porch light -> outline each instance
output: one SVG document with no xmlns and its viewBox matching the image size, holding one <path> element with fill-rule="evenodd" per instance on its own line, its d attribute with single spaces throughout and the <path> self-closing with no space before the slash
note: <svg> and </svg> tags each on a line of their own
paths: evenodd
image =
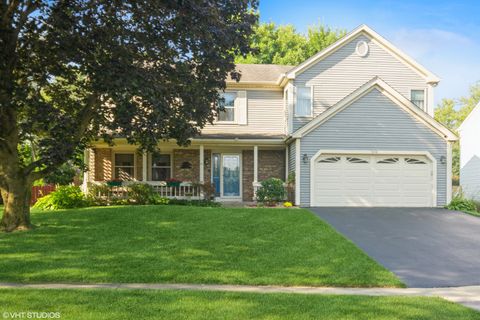
<svg viewBox="0 0 480 320">
<path fill-rule="evenodd" d="M 445 156 L 441 156 L 439 160 L 441 164 L 446 164 L 446 157 Z"/>
<path fill-rule="evenodd" d="M 302 159 L 304 164 L 307 164 L 309 159 L 308 155 L 306 153 L 304 154 L 303 155 Z"/>
</svg>

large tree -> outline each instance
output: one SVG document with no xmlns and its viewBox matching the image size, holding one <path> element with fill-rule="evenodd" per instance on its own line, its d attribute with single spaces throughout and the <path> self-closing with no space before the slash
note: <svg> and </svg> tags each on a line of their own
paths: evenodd
<svg viewBox="0 0 480 320">
<path fill-rule="evenodd" d="M 345 35 L 347 31 L 340 29 L 333 29 L 327 26 L 320 24 L 309 27 L 306 35 L 296 31 L 295 27 L 291 25 L 281 25 L 277 26 L 274 22 L 269 23 L 262 23 L 255 27 L 255 31 L 251 38 L 251 45 L 255 50 L 246 56 L 239 55 L 236 60 L 237 63 L 270 64 L 295 65 L 299 64 L 318 52 L 327 47 Z"/>
<path fill-rule="evenodd" d="M 29 205 L 31 184 L 36 180 L 48 175 L 97 136 L 110 140 L 114 134 L 123 136 L 131 143 L 139 144 L 141 149 L 152 149 L 162 139 L 176 139 L 179 144 L 186 144 L 212 117 L 219 90 L 224 89 L 226 76 L 239 77 L 234 71 L 234 58 L 250 52 L 249 39 L 257 19 L 257 0 L 157 0 L 78 0 L 74 1 L 50 0 L 2 0 L 0 4 L 0 188 L 5 207 L 0 227 L 7 231 L 30 228 Z M 33 142 L 37 151 L 34 159 L 23 156 L 22 146 Z"/>
</svg>

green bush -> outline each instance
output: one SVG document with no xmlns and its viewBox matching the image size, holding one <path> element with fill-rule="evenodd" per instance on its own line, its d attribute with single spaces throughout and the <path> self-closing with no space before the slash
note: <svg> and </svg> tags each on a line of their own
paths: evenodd
<svg viewBox="0 0 480 320">
<path fill-rule="evenodd" d="M 465 197 L 461 194 L 457 194 L 459 195 L 454 196 L 452 200 L 446 207 L 447 209 L 452 210 L 461 211 L 476 212 L 477 208 L 476 203 L 472 200 L 464 198 Z"/>
<path fill-rule="evenodd" d="M 38 209 L 45 210 L 50 210 L 65 209 L 87 207 L 89 203 L 79 187 L 75 186 L 60 186 L 53 192 L 39 199 L 38 200 L 33 207 Z"/>
<path fill-rule="evenodd" d="M 284 200 L 286 195 L 284 184 L 281 179 L 273 178 L 268 179 L 261 182 L 261 187 L 257 190 L 256 197 L 257 195 L 257 200 L 268 205 L 273 205 Z"/>
<path fill-rule="evenodd" d="M 128 199 L 135 204 L 142 205 L 151 204 L 155 204 L 156 193 L 151 185 L 144 183 L 132 183 L 127 186 L 128 194 Z"/>
</svg>

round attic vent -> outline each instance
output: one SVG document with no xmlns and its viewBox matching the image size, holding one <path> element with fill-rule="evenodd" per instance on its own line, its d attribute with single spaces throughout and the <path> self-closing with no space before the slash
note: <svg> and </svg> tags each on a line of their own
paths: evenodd
<svg viewBox="0 0 480 320">
<path fill-rule="evenodd" d="M 365 57 L 368 53 L 369 52 L 369 48 L 368 44 L 364 41 L 359 41 L 356 46 L 356 50 L 355 50 L 358 56 L 359 55 L 361 57 Z"/>
</svg>

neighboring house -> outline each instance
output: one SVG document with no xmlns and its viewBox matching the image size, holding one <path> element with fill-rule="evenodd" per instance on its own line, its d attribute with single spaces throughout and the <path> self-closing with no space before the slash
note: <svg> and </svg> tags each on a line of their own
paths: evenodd
<svg viewBox="0 0 480 320">
<path fill-rule="evenodd" d="M 460 140 L 460 184 L 466 197 L 480 202 L 480 102 L 471 112 L 459 128 Z"/>
<path fill-rule="evenodd" d="M 439 82 L 438 78 L 399 50 L 367 26 L 362 25 L 332 45 L 297 66 L 261 65 L 237 65 L 242 75 L 241 82 L 228 81 L 225 93 L 225 107 L 214 124 L 206 126 L 199 137 L 194 138 L 190 147 L 182 149 L 173 142 L 159 144 L 160 155 L 138 155 L 134 146 L 128 145 L 125 140 L 117 139 L 114 148 L 100 142 L 86 154 L 90 169 L 85 180 L 92 182 L 119 178 L 143 181 L 154 185 L 162 195 L 173 196 L 163 181 L 172 178 L 188 181 L 212 182 L 215 186 L 218 199 L 251 201 L 259 182 L 270 177 L 276 177 L 284 180 L 291 174 L 295 176 L 295 204 L 303 206 L 396 206 L 429 207 L 445 205 L 451 197 L 451 143 L 458 139 L 453 133 L 433 119 L 434 88 Z M 186 190 L 176 196 L 192 192 L 184 182 Z"/>
</svg>

